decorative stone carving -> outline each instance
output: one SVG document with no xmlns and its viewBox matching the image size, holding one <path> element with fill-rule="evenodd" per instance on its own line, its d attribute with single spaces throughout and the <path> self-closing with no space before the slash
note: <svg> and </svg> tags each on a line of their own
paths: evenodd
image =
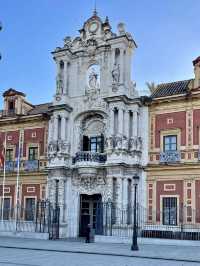
<svg viewBox="0 0 200 266">
<path fill-rule="evenodd" d="M 118 151 L 122 149 L 122 137 L 121 136 L 117 136 L 115 140 L 116 142 L 116 150 L 118 150 Z"/>
<path fill-rule="evenodd" d="M 143 138 L 139 137 L 137 139 L 137 151 L 140 151 L 141 153 L 142 149 L 142 139 Z"/>
<path fill-rule="evenodd" d="M 113 84 L 119 83 L 120 79 L 120 69 L 119 64 L 116 64 L 115 62 L 112 72 L 112 76 Z"/>
<path fill-rule="evenodd" d="M 59 140 L 58 143 L 58 150 L 57 155 L 59 158 L 69 156 L 70 150 L 70 143 L 67 142 L 62 140 Z"/>
<path fill-rule="evenodd" d="M 74 177 L 72 182 L 74 186 L 81 188 L 87 191 L 95 190 L 98 187 L 106 184 L 105 178 L 102 176 L 93 177 L 91 176 L 76 176 L 78 177 Z"/>
<path fill-rule="evenodd" d="M 130 152 L 132 152 L 136 151 L 137 143 L 137 138 L 135 137 L 133 137 L 129 139 L 129 146 Z"/>
<path fill-rule="evenodd" d="M 63 94 L 63 87 L 64 89 L 63 82 L 63 77 L 61 73 L 58 73 L 56 80 L 56 88 L 57 86 L 56 90 L 56 94 L 59 95 Z"/>
<path fill-rule="evenodd" d="M 128 140 L 126 136 L 123 136 L 122 141 L 122 149 L 125 151 L 129 150 L 128 149 Z"/>
<path fill-rule="evenodd" d="M 106 148 L 108 153 L 112 152 L 112 151 L 114 147 L 114 140 L 112 136 L 111 136 L 107 138 L 106 141 Z"/>
<path fill-rule="evenodd" d="M 53 141 L 49 143 L 48 148 L 48 158 L 51 159 L 55 158 L 57 153 L 57 142 Z"/>
</svg>

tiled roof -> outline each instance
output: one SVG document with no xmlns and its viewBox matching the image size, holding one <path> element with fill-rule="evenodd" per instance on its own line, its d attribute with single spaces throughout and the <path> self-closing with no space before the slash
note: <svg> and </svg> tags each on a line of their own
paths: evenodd
<svg viewBox="0 0 200 266">
<path fill-rule="evenodd" d="M 45 103 L 43 104 L 35 105 L 35 107 L 28 112 L 28 115 L 33 115 L 47 113 L 48 109 L 48 107 L 53 103 Z"/>
<path fill-rule="evenodd" d="M 158 85 L 156 90 L 152 93 L 151 97 L 154 98 L 158 98 L 163 97 L 176 95 L 180 94 L 184 94 L 187 93 L 188 89 L 188 86 L 191 81 L 191 78 L 190 80 L 186 80 L 174 82 L 168 83 L 163 83 Z"/>
</svg>

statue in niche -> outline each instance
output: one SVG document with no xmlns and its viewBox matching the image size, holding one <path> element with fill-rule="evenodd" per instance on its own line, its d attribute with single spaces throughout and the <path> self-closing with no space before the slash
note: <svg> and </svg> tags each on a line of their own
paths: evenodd
<svg viewBox="0 0 200 266">
<path fill-rule="evenodd" d="M 120 79 L 120 69 L 119 64 L 115 63 L 113 69 L 111 73 L 112 73 L 112 77 L 114 85 L 116 83 L 119 83 Z"/>
<path fill-rule="evenodd" d="M 61 73 L 58 73 L 56 80 L 56 94 L 60 95 L 63 94 L 63 77 Z"/>
<path fill-rule="evenodd" d="M 98 87 L 98 81 L 97 83 L 98 79 L 98 74 L 96 73 L 94 68 L 92 68 L 91 73 L 89 75 L 89 84 L 90 88 L 95 89 Z"/>
</svg>

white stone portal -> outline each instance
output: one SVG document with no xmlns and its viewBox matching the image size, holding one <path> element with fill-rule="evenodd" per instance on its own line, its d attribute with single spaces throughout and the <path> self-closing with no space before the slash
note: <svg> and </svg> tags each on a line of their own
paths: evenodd
<svg viewBox="0 0 200 266">
<path fill-rule="evenodd" d="M 137 174 L 140 178 L 139 185 L 139 201 L 144 207 L 146 203 L 146 193 L 145 189 L 146 175 L 144 171 L 147 161 L 148 129 L 148 111 L 142 98 L 139 98 L 131 79 L 131 58 L 136 46 L 132 36 L 126 30 L 122 23 L 118 26 L 119 34 L 112 33 L 108 18 L 104 22 L 95 14 L 85 22 L 79 36 L 74 38 L 68 37 L 64 38 L 64 46 L 53 51 L 53 57 L 57 65 L 56 87 L 53 104 L 50 108 L 51 116 L 49 124 L 48 167 L 49 171 L 48 184 L 48 196 L 50 201 L 60 206 L 60 220 L 61 224 L 60 235 L 64 237 L 76 237 L 84 233 L 86 223 L 92 224 L 95 230 L 101 230 L 104 222 L 104 214 L 96 211 L 102 203 L 113 202 L 119 209 L 123 209 L 127 206 L 133 204 L 133 175 Z M 128 214 L 123 220 L 116 214 L 115 224 L 128 223 Z"/>
</svg>

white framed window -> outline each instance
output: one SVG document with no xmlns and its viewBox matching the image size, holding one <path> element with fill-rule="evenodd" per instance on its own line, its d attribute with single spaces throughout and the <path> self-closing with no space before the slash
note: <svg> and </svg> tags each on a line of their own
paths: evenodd
<svg viewBox="0 0 200 266">
<path fill-rule="evenodd" d="M 27 193 L 35 193 L 35 187 L 30 187 L 32 186 L 28 187 L 27 188 Z"/>
</svg>

